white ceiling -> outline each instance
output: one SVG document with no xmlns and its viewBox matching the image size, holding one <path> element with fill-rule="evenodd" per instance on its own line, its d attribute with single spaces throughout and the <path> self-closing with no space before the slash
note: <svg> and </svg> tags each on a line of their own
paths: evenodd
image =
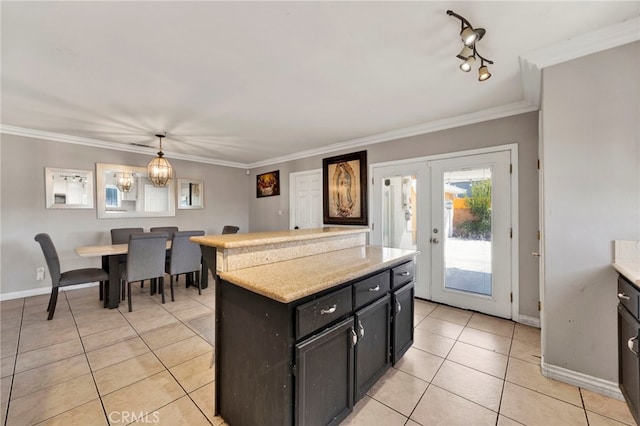
<svg viewBox="0 0 640 426">
<path fill-rule="evenodd" d="M 465 123 L 538 109 L 537 68 L 560 61 L 543 58 L 569 42 L 599 30 L 626 24 L 639 32 L 640 1 L 557 2 L 485 1 L 298 2 L 2 2 L 2 133 L 42 136 L 49 139 L 151 153 L 157 151 L 156 133 L 167 132 L 163 145 L 166 156 L 241 167 L 257 166 L 341 147 L 357 146 Z M 496 62 L 490 68 L 493 76 L 485 82 L 477 81 L 477 65 L 469 74 L 459 71 L 460 21 L 445 14 L 448 8 L 464 16 L 476 27 L 486 27 L 487 34 L 477 45 L 479 54 Z M 592 41 L 585 50 L 561 54 L 566 58 L 592 52 Z"/>
</svg>

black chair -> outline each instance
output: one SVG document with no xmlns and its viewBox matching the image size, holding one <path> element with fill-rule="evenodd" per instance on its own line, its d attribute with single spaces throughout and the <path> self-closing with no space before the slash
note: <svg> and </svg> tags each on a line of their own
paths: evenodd
<svg viewBox="0 0 640 426">
<path fill-rule="evenodd" d="M 47 320 L 51 320 L 53 318 L 57 302 L 59 287 L 96 282 L 100 283 L 101 293 L 107 287 L 103 285 L 109 278 L 108 272 L 100 268 L 87 268 L 71 270 L 65 272 L 61 272 L 59 258 L 55 247 L 49 235 L 45 233 L 40 233 L 35 236 L 35 240 L 40 244 L 48 267 L 52 283 L 52 290 L 47 310 L 49 313 Z M 102 296 L 106 301 L 106 295 L 102 294 Z"/>
<path fill-rule="evenodd" d="M 222 234 L 234 234 L 238 232 L 240 227 L 228 225 L 225 225 L 222 230 Z"/>
<path fill-rule="evenodd" d="M 172 301 L 175 301 L 174 296 L 173 277 L 182 274 L 189 274 L 194 273 L 198 286 L 198 293 L 201 294 L 201 282 L 200 271 L 202 262 L 201 249 L 199 244 L 190 241 L 190 237 L 195 236 L 203 236 L 205 231 L 180 231 L 173 234 L 169 261 L 165 264 L 165 272 L 170 275 L 170 288 Z"/>
<path fill-rule="evenodd" d="M 158 279 L 159 292 L 161 293 L 163 305 L 165 303 L 164 286 L 164 269 L 166 258 L 166 245 L 168 233 L 150 232 L 148 233 L 134 233 L 130 235 L 128 246 L 128 258 L 125 266 L 121 269 L 120 281 L 123 286 L 126 282 L 127 287 L 128 307 L 130 313 L 132 310 L 131 283 L 148 279 Z"/>
</svg>

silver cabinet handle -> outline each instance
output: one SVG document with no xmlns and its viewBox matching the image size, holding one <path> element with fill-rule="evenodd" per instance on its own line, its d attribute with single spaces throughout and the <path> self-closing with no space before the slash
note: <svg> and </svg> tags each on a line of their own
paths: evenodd
<svg viewBox="0 0 640 426">
<path fill-rule="evenodd" d="M 399 301 L 396 300 L 396 313 L 400 313 L 402 309 L 402 306 Z"/>
<path fill-rule="evenodd" d="M 630 300 L 630 297 L 623 293 L 618 293 L 618 295 L 617 295 L 620 300 Z"/>
<path fill-rule="evenodd" d="M 359 321 L 358 320 L 359 333 L 359 337 L 362 338 L 364 337 L 365 331 L 363 326 L 361 322 Z"/>
<path fill-rule="evenodd" d="M 368 289 L 369 292 L 378 292 L 380 290 L 380 286 L 379 285 L 375 285 L 377 286 Z"/>
<path fill-rule="evenodd" d="M 334 305 L 327 309 L 322 309 L 320 312 L 321 315 L 330 314 L 334 313 L 336 311 L 337 307 L 337 306 L 335 303 Z"/>
<path fill-rule="evenodd" d="M 351 340 L 352 346 L 355 346 L 357 344 L 358 340 L 357 336 L 353 328 L 351 328 L 350 331 L 351 336 Z"/>
<path fill-rule="evenodd" d="M 410 274 L 410 272 L 409 271 L 405 271 L 401 273 L 400 276 L 409 276 Z"/>
<path fill-rule="evenodd" d="M 638 336 L 636 335 L 628 340 L 628 346 L 629 350 L 635 354 L 637 357 L 639 353 L 634 350 L 634 340 L 638 340 Z"/>
</svg>

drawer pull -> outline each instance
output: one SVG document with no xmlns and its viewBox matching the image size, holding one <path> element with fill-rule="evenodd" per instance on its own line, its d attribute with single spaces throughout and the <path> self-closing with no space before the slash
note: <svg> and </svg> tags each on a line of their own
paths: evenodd
<svg viewBox="0 0 640 426">
<path fill-rule="evenodd" d="M 410 272 L 409 271 L 405 271 L 403 272 L 398 275 L 405 277 L 410 275 Z"/>
<path fill-rule="evenodd" d="M 378 292 L 380 290 L 380 286 L 378 285 L 374 286 L 376 287 L 372 287 L 367 290 L 370 292 Z"/>
<path fill-rule="evenodd" d="M 351 340 L 352 346 L 355 346 L 357 344 L 358 340 L 357 336 L 353 328 L 351 328 L 350 331 L 351 336 Z"/>
<path fill-rule="evenodd" d="M 359 337 L 362 338 L 364 337 L 365 331 L 363 326 L 361 322 L 359 321 L 358 320 L 359 333 Z"/>
<path fill-rule="evenodd" d="M 322 309 L 320 312 L 321 315 L 330 314 L 334 313 L 336 311 L 337 307 L 337 306 L 335 303 L 334 305 L 327 309 Z"/>
<path fill-rule="evenodd" d="M 618 298 L 621 300 L 630 300 L 630 297 L 623 293 L 618 293 Z"/>
<path fill-rule="evenodd" d="M 637 357 L 639 353 L 634 350 L 634 340 L 638 340 L 638 336 L 636 335 L 628 340 L 628 346 L 629 350 L 635 354 Z"/>
<path fill-rule="evenodd" d="M 399 301 L 396 300 L 396 314 L 401 312 L 402 308 L 402 306 Z"/>
</svg>

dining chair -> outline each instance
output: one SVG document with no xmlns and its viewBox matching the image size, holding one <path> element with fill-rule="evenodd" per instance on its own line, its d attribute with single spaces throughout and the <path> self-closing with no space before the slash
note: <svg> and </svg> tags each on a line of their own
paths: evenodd
<svg viewBox="0 0 640 426">
<path fill-rule="evenodd" d="M 234 234 L 238 232 L 240 227 L 228 225 L 225 225 L 222 230 L 222 234 Z"/>
<path fill-rule="evenodd" d="M 174 233 L 179 231 L 179 228 L 176 226 L 165 226 L 161 227 L 152 227 L 150 228 L 150 232 L 167 232 L 168 234 L 168 240 L 172 239 Z M 170 261 L 169 260 L 170 254 L 170 250 L 167 250 L 166 255 L 166 262 Z M 151 294 L 155 294 L 155 287 L 152 282 L 151 290 Z M 141 287 L 143 287 L 143 283 L 142 282 Z"/>
<path fill-rule="evenodd" d="M 121 285 L 127 284 L 128 311 L 132 313 L 131 283 L 148 279 L 158 279 L 158 283 L 159 291 L 162 297 L 162 303 L 165 304 L 164 285 L 164 269 L 166 258 L 166 245 L 168 234 L 161 232 L 151 232 L 147 233 L 134 233 L 130 235 L 128 245 L 128 259 L 121 271 L 120 279 Z"/>
<path fill-rule="evenodd" d="M 49 313 L 47 320 L 51 320 L 53 318 L 57 302 L 59 287 L 96 282 L 100 283 L 100 291 L 103 292 L 106 287 L 104 284 L 109 278 L 108 274 L 104 269 L 98 268 L 86 268 L 70 270 L 65 272 L 61 272 L 59 258 L 53 241 L 47 233 L 39 233 L 34 238 L 40 245 L 44 255 L 52 282 L 52 289 L 47 310 Z M 102 293 L 102 298 L 106 299 L 106 295 Z"/>
<path fill-rule="evenodd" d="M 110 230 L 111 236 L 111 244 L 128 244 L 130 235 L 134 233 L 143 233 L 144 229 L 141 227 L 137 228 L 114 228 Z M 127 254 L 119 255 L 118 262 L 120 270 L 126 264 L 127 260 Z M 124 300 L 125 298 L 124 288 L 123 286 L 122 291 L 121 299 Z"/>
<path fill-rule="evenodd" d="M 202 236 L 206 233 L 203 231 L 180 231 L 173 234 L 169 261 L 165 264 L 165 271 L 170 277 L 170 288 L 172 301 L 174 301 L 174 294 L 173 277 L 182 274 L 189 274 L 194 273 L 198 286 L 198 294 L 201 294 L 201 281 L 200 272 L 202 261 L 201 249 L 199 244 L 190 241 L 190 237 L 195 236 Z"/>
</svg>

